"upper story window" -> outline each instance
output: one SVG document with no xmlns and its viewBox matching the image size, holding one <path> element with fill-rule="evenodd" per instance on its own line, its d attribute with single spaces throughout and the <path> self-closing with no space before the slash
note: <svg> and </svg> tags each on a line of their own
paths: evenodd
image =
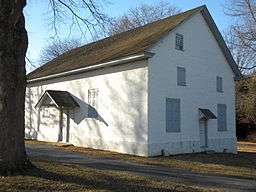
<svg viewBox="0 0 256 192">
<path fill-rule="evenodd" d="M 223 91 L 223 81 L 222 77 L 217 76 L 216 79 L 216 88 L 217 92 L 218 92 L 222 93 Z"/>
<path fill-rule="evenodd" d="M 99 90 L 97 89 L 89 89 L 88 92 L 88 104 L 93 107 L 96 108 L 98 107 L 98 100 Z"/>
<path fill-rule="evenodd" d="M 183 51 L 184 49 L 184 38 L 182 34 L 178 34 L 177 32 L 175 40 L 175 47 L 178 51 L 179 50 Z"/>
<path fill-rule="evenodd" d="M 177 67 L 177 85 L 180 86 L 186 86 L 186 69 L 183 67 Z"/>
</svg>

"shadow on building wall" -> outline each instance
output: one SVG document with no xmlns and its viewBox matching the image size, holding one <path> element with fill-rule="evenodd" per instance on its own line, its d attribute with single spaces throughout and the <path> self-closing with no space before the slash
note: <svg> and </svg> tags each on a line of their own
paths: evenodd
<svg viewBox="0 0 256 192">
<path fill-rule="evenodd" d="M 76 96 L 72 95 L 79 105 L 79 108 L 69 111 L 69 118 L 73 120 L 68 122 L 75 124 L 70 126 L 73 129 L 79 128 L 81 130 L 72 134 L 72 139 L 77 140 L 77 143 L 82 145 L 88 142 L 97 142 L 98 147 L 106 145 L 105 139 L 112 140 L 112 138 L 108 138 L 104 135 L 105 127 L 111 126 L 119 128 L 113 130 L 113 136 L 118 136 L 117 140 L 120 141 L 122 146 L 120 144 L 116 144 L 116 148 L 122 147 L 124 150 L 136 153 L 138 152 L 138 146 L 134 145 L 131 149 L 130 143 L 146 143 L 147 137 L 147 111 L 147 73 L 142 73 L 139 75 L 133 75 L 132 72 L 128 72 L 130 69 L 134 69 L 134 65 L 130 65 L 124 69 L 113 70 L 113 73 L 128 70 L 120 76 L 121 82 L 122 86 L 115 86 L 114 80 L 111 78 L 104 79 L 103 83 L 107 92 L 104 93 L 103 101 L 99 104 L 101 109 L 103 107 L 106 114 L 101 114 L 101 110 L 98 110 L 86 103 L 87 88 L 96 86 L 92 79 L 87 79 L 87 87 L 86 91 L 82 81 L 72 81 L 66 80 L 67 85 L 65 85 L 70 93 L 74 93 Z M 38 133 L 43 134 L 43 130 L 41 128 L 44 121 L 42 118 L 41 112 L 35 109 L 34 107 L 44 92 L 43 87 L 39 85 L 37 93 L 33 89 L 34 95 L 30 89 L 28 89 L 27 102 L 27 106 L 26 108 L 28 117 L 25 117 L 28 121 L 26 126 L 28 130 L 26 134 L 27 138 L 31 137 L 37 140 L 38 136 Z M 97 140 L 85 141 L 84 137 L 90 138 L 92 136 Z M 56 83 L 63 82 L 63 80 L 54 80 L 50 83 Z M 91 135 L 83 135 L 86 128 Z M 77 127 L 83 122 L 83 126 Z M 85 78 L 81 74 L 81 78 Z M 105 104 L 104 100 L 108 100 Z M 67 111 L 63 112 L 67 115 Z M 108 118 L 107 121 L 104 116 Z"/>
<path fill-rule="evenodd" d="M 84 101 L 73 95 L 72 96 L 76 101 L 79 105 L 79 108 L 74 109 L 70 116 L 70 117 L 73 121 L 74 122 L 78 125 L 84 120 L 87 119 L 94 119 L 104 123 L 107 126 L 109 126 L 107 122 L 105 120 L 94 107 L 90 106 L 89 104 Z"/>
<path fill-rule="evenodd" d="M 65 115 L 62 121 L 63 129 L 61 129 L 59 125 L 61 124 L 60 111 L 57 107 L 49 107 L 35 108 L 35 106 L 45 91 L 42 87 L 38 87 L 36 93 L 32 92 L 31 88 L 28 89 L 26 100 L 26 128 L 25 137 L 28 139 L 33 139 L 37 140 L 39 135 L 44 139 L 47 140 L 47 136 L 44 132 L 43 127 L 51 128 L 55 129 L 58 125 L 58 138 L 56 138 L 56 141 L 63 141 L 63 137 L 67 143 L 70 139 L 70 119 L 72 119 L 75 124 L 79 125 L 83 120 L 88 119 L 94 119 L 104 123 L 104 125 L 108 126 L 108 124 L 95 108 L 91 106 L 87 103 L 75 96 L 71 94 L 74 99 L 76 100 L 80 107 L 70 110 L 62 110 Z M 66 134 L 65 138 L 63 134 Z M 57 109 L 59 110 L 52 110 Z"/>
</svg>

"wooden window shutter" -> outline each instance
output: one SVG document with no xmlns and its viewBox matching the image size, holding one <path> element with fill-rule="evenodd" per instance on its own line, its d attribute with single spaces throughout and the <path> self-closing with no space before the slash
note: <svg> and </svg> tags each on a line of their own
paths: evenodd
<svg viewBox="0 0 256 192">
<path fill-rule="evenodd" d="M 182 34 L 176 34 L 175 41 L 175 49 L 183 51 L 184 49 L 184 39 Z"/>
<path fill-rule="evenodd" d="M 225 104 L 219 104 L 217 105 L 218 121 L 217 119 L 218 123 L 218 131 L 226 131 L 227 129 L 227 108 Z"/>
<path fill-rule="evenodd" d="M 222 77 L 217 76 L 216 80 L 216 84 L 217 92 L 223 92 L 223 81 Z"/>
<path fill-rule="evenodd" d="M 166 132 L 180 132 L 181 117 L 180 110 L 180 99 L 166 98 Z"/>
<path fill-rule="evenodd" d="M 177 67 L 177 85 L 180 86 L 186 86 L 186 69 L 183 67 Z"/>
</svg>

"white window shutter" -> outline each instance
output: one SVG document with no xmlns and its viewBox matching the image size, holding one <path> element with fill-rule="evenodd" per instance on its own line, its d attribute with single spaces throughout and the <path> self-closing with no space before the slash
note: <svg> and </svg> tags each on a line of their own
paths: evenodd
<svg viewBox="0 0 256 192">
<path fill-rule="evenodd" d="M 98 107 L 98 100 L 99 90 L 97 89 L 89 89 L 88 92 L 88 117 L 92 118 L 96 118 L 98 115 L 97 111 Z"/>
</svg>

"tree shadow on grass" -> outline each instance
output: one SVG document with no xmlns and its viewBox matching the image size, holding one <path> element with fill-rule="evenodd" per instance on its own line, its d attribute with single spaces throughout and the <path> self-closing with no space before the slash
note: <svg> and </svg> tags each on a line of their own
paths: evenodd
<svg viewBox="0 0 256 192">
<path fill-rule="evenodd" d="M 104 174 L 105 173 L 92 175 L 87 176 L 86 174 L 84 175 L 78 176 L 80 175 L 75 175 L 72 173 L 68 174 L 64 174 L 53 172 L 40 168 L 34 168 L 34 169 L 28 172 L 27 175 L 30 176 L 48 180 L 55 182 L 59 182 L 67 184 L 72 185 L 78 186 L 78 188 L 87 189 L 101 190 L 122 191 L 157 191 L 170 192 L 187 191 L 182 189 L 180 190 L 174 186 L 173 188 L 163 187 L 165 186 L 157 187 L 149 186 L 146 180 L 142 181 L 136 182 L 136 180 L 132 180 L 123 178 L 119 178 L 118 176 L 112 176 Z M 49 186 L 49 187 L 48 191 L 52 187 L 53 187 L 55 191 L 59 189 L 54 188 L 54 186 Z M 31 190 L 37 190 L 36 187 Z"/>
<path fill-rule="evenodd" d="M 164 160 L 168 160 L 169 157 L 170 161 L 171 159 L 176 160 L 187 162 L 195 163 L 196 162 L 201 163 L 205 163 L 221 165 L 230 166 L 241 167 L 253 169 L 256 169 L 256 162 L 255 164 L 256 158 L 256 153 L 242 152 L 237 153 L 239 154 L 232 154 L 218 153 L 208 154 L 204 153 L 190 154 L 186 154 L 176 155 L 168 157 L 157 157 L 155 157 Z"/>
</svg>

